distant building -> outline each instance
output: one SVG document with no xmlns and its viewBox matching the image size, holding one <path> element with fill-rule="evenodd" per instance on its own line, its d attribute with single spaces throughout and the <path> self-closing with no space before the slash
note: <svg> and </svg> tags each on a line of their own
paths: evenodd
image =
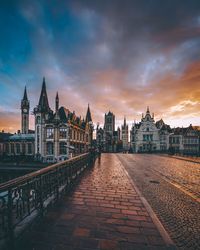
<svg viewBox="0 0 200 250">
<path fill-rule="evenodd" d="M 24 156 L 33 157 L 34 155 L 35 134 L 34 131 L 29 129 L 29 118 L 30 104 L 27 95 L 27 91 L 25 86 L 25 88 L 23 98 L 21 101 L 21 131 L 18 131 L 18 133 L 10 136 L 9 137 L 6 144 L 6 154 L 9 156 Z"/>
<path fill-rule="evenodd" d="M 138 152 L 142 153 L 143 152 L 157 152 L 164 151 L 168 150 L 169 140 L 170 127 L 163 122 L 163 120 L 161 120 L 156 123 L 155 122 L 154 117 L 155 116 L 150 114 L 149 107 L 147 107 L 147 110 L 145 116 L 142 115 L 142 118 L 140 123 L 134 123 L 134 124 L 131 130 L 130 135 L 131 142 L 130 143 L 132 151 L 137 153 Z"/>
<path fill-rule="evenodd" d="M 96 136 L 97 147 L 100 147 L 102 151 L 107 152 L 116 152 L 120 150 L 121 150 L 120 137 L 120 128 L 117 129 L 117 131 L 115 131 L 115 115 L 110 111 L 107 113 L 105 113 L 104 122 L 104 127 L 103 129 L 98 126 L 97 125 Z"/>
<path fill-rule="evenodd" d="M 172 132 L 169 137 L 169 151 L 173 153 L 178 153 L 188 155 L 200 155 L 200 127 L 190 125 L 189 127 L 185 128 L 174 128 L 172 131 Z"/>
<path fill-rule="evenodd" d="M 129 150 L 129 146 L 128 137 L 129 139 L 128 132 L 128 124 L 126 122 L 126 118 L 124 118 L 124 124 L 122 125 L 121 132 L 121 137 L 123 150 Z"/>
</svg>

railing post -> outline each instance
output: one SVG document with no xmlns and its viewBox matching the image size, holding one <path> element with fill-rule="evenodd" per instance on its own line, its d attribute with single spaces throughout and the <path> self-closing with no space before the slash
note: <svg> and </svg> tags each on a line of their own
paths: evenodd
<svg viewBox="0 0 200 250">
<path fill-rule="evenodd" d="M 14 235 L 13 218 L 13 209 L 12 192 L 12 188 L 9 188 L 8 193 L 8 243 L 9 249 L 14 249 Z"/>
<path fill-rule="evenodd" d="M 40 212 L 41 218 L 44 214 L 44 210 L 43 199 L 43 192 L 42 188 L 43 190 L 42 183 L 42 176 L 40 176 L 39 183 L 39 191 L 38 189 L 39 193 L 39 200 L 40 208 Z"/>
<path fill-rule="evenodd" d="M 57 168 L 56 171 L 56 177 L 57 175 L 56 182 L 56 198 L 58 201 L 59 197 L 59 168 Z"/>
</svg>

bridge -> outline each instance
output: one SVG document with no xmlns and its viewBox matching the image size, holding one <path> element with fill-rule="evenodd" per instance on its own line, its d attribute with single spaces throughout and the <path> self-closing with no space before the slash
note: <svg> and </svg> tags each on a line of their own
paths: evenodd
<svg viewBox="0 0 200 250">
<path fill-rule="evenodd" d="M 96 158 L 95 154 L 87 153 L 48 167 L 15 179 L 0 185 L 0 238 L 1 242 L 0 249 L 15 249 L 26 250 L 33 249 L 37 250 L 42 249 L 108 249 L 175 249 L 174 245 L 168 234 L 144 197 L 143 197 L 124 167 L 118 156 L 114 154 L 103 154 L 100 158 Z"/>
</svg>

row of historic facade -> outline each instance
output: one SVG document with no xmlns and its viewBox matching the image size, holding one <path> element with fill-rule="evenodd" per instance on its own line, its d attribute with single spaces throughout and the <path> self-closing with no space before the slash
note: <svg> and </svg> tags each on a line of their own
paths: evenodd
<svg viewBox="0 0 200 250">
<path fill-rule="evenodd" d="M 200 127 L 191 125 L 185 128 L 172 128 L 168 125 L 164 123 L 162 119 L 156 122 L 154 119 L 154 114 L 151 114 L 148 107 L 145 115 L 142 115 L 141 121 L 138 123 L 134 123 L 130 131 L 130 136 L 129 133 L 128 125 L 125 118 L 123 125 L 115 131 L 115 115 L 109 111 L 105 116 L 104 127 L 102 128 L 97 127 L 96 136 L 96 140 L 97 146 L 101 148 L 104 152 L 110 152 L 127 151 L 135 153 L 164 152 L 179 153 L 191 155 L 200 155 Z M 130 141 L 127 139 L 130 138 Z"/>
<path fill-rule="evenodd" d="M 153 114 L 151 114 L 148 107 L 145 115 L 142 115 L 140 123 L 134 123 L 130 131 L 125 118 L 123 124 L 115 130 L 115 115 L 111 112 L 106 113 L 104 119 L 104 124 L 103 129 L 97 124 L 96 133 L 96 140 L 93 140 L 93 133 L 94 129 L 89 104 L 87 109 L 86 118 L 83 119 L 64 107 L 59 105 L 59 97 L 57 92 L 55 99 L 55 107 L 54 111 L 50 108 L 47 93 L 45 79 L 43 79 L 42 87 L 38 105 L 34 108 L 33 112 L 35 119 L 35 130 L 30 130 L 29 125 L 30 105 L 27 94 L 27 91 L 25 87 L 23 98 L 21 101 L 21 131 L 13 135 L 8 133 L 0 132 L 0 155 L 13 156 L 24 156 L 31 157 L 37 160 L 45 162 L 55 162 L 64 160 L 76 155 L 88 152 L 94 144 L 103 152 L 116 152 L 127 151 L 135 153 L 150 152 L 166 152 L 196 155 L 200 155 L 200 127 L 190 125 L 188 128 L 172 128 L 168 125 L 164 123 L 162 119 L 156 122 Z"/>
<path fill-rule="evenodd" d="M 27 95 L 27 90 L 25 89 L 23 98 L 21 102 L 21 131 L 13 135 L 6 133 L 0 133 L 0 153 L 9 156 L 31 156 L 37 160 L 44 162 L 57 162 L 88 151 L 91 146 L 93 138 L 93 124 L 89 104 L 88 107 L 85 119 L 82 119 L 73 112 L 59 105 L 59 97 L 57 92 L 55 100 L 55 109 L 54 111 L 50 108 L 47 95 L 45 79 L 43 79 L 42 87 L 38 105 L 34 108 L 33 112 L 35 119 L 35 131 L 29 130 L 29 124 L 30 104 Z"/>
</svg>

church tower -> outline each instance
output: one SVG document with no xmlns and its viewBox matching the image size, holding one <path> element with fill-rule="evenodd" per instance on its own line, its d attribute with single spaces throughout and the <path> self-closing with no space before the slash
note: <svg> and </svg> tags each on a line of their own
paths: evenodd
<svg viewBox="0 0 200 250">
<path fill-rule="evenodd" d="M 26 87 L 25 87 L 23 99 L 21 101 L 21 133 L 24 134 L 28 134 L 29 128 L 29 108 L 30 110 L 29 100 L 28 100 Z"/>
<path fill-rule="evenodd" d="M 45 151 L 44 139 L 45 137 L 45 123 L 48 122 L 49 118 L 52 117 L 53 113 L 49 106 L 48 98 L 46 89 L 46 85 L 45 78 L 43 78 L 43 80 L 41 92 L 38 105 L 34 108 L 35 122 L 35 153 L 38 159 L 39 159 L 39 156 L 43 156 Z"/>
</svg>

